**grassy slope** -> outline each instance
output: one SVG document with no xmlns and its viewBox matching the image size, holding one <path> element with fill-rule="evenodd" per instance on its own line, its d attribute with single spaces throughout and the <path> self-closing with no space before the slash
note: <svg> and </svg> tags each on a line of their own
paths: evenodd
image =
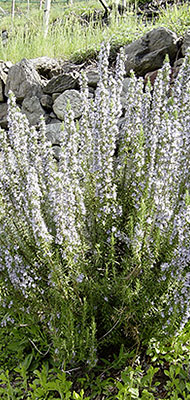
<svg viewBox="0 0 190 400">
<path fill-rule="evenodd" d="M 77 3 L 72 7 L 67 8 L 54 6 L 52 8 L 50 19 L 50 26 L 48 36 L 44 39 L 43 24 L 43 11 L 32 10 L 28 16 L 27 13 L 17 15 L 12 24 L 9 16 L 3 17 L 0 22 L 0 29 L 7 29 L 9 34 L 9 39 L 6 46 L 0 45 L 0 59 L 5 60 L 10 60 L 14 63 L 24 58 L 33 58 L 41 56 L 47 56 L 66 60 L 71 59 L 78 61 L 94 56 L 99 49 L 103 41 L 110 41 L 112 45 L 118 47 L 130 42 L 140 37 L 146 32 L 155 27 L 160 26 L 165 26 L 173 30 L 179 35 L 183 35 L 190 24 L 190 15 L 187 3 L 180 7 L 175 6 L 166 10 L 168 11 L 161 11 L 156 21 L 147 21 L 142 17 L 133 12 L 133 6 L 128 5 L 128 10 L 125 16 L 115 18 L 113 14 L 109 24 L 102 24 L 101 21 L 95 21 L 92 17 L 94 9 L 96 9 L 96 15 L 103 12 L 103 9 L 99 3 L 90 3 Z"/>
</svg>

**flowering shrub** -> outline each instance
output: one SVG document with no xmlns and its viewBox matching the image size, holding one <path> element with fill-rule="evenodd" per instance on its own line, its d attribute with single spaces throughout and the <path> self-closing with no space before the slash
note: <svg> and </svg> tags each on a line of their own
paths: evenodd
<svg viewBox="0 0 190 400">
<path fill-rule="evenodd" d="M 108 69 L 109 48 L 101 48 L 99 66 L 100 79 L 94 100 L 89 100 L 85 73 L 81 77 L 81 94 L 83 101 L 83 112 L 81 120 L 77 124 L 69 106 L 64 120 L 61 150 L 59 163 L 54 159 L 53 150 L 46 138 L 44 121 L 41 120 L 39 131 L 30 127 L 26 118 L 16 106 L 14 95 L 10 94 L 9 102 L 8 131 L 1 130 L 0 177 L 1 206 L 0 211 L 0 261 L 1 325 L 23 323 L 32 315 L 49 337 L 52 355 L 59 364 L 85 362 L 92 366 L 96 363 L 101 349 L 127 344 L 163 330 L 172 331 L 178 323 L 185 324 L 189 316 L 190 274 L 189 266 L 190 220 L 190 199 L 189 195 L 190 169 L 189 135 L 190 129 L 190 54 L 188 53 L 170 95 L 169 80 L 170 66 L 166 63 L 158 75 L 153 92 L 149 84 L 143 91 L 143 80 L 132 75 L 126 99 L 126 112 L 121 121 L 122 109 L 120 99 L 124 72 L 122 54 L 118 59 L 114 77 Z"/>
</svg>

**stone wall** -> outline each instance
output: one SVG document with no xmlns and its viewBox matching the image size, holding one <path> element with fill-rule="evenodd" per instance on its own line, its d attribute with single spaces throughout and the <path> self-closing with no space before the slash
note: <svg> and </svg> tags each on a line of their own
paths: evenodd
<svg viewBox="0 0 190 400">
<path fill-rule="evenodd" d="M 96 89 L 99 77 L 98 72 L 97 62 L 93 61 L 79 65 L 76 65 L 69 62 L 64 62 L 44 57 L 29 60 L 24 59 L 14 65 L 9 62 L 0 61 L 0 127 L 7 129 L 7 101 L 9 90 L 13 90 L 19 106 L 23 113 L 25 113 L 31 125 L 38 125 L 40 116 L 43 115 L 45 119 L 47 136 L 58 151 L 60 141 L 61 129 L 61 124 L 64 117 L 65 110 L 69 99 L 76 119 L 80 119 L 81 113 L 81 104 L 79 78 L 81 70 L 85 69 L 88 80 L 89 97 L 93 97 Z M 123 89 L 121 98 L 124 114 L 125 112 L 125 97 L 130 77 L 130 71 L 133 70 L 138 77 L 143 77 L 146 83 L 149 75 L 153 85 L 158 69 L 162 67 L 166 55 L 168 55 L 171 66 L 171 81 L 175 78 L 183 61 L 187 48 L 190 47 L 190 31 L 187 31 L 183 38 L 178 36 L 173 32 L 165 28 L 160 27 L 149 32 L 141 38 L 124 47 L 125 59 L 125 78 L 123 84 Z"/>
</svg>

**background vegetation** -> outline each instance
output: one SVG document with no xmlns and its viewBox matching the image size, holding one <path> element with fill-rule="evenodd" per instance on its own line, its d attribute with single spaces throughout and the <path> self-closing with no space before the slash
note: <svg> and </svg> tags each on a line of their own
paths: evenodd
<svg viewBox="0 0 190 400">
<path fill-rule="evenodd" d="M 10 15 L 1 18 L 0 23 L 0 29 L 8 31 L 8 40 L 6 46 L 0 45 L 0 58 L 3 60 L 11 60 L 13 63 L 19 61 L 23 58 L 33 58 L 43 56 L 47 56 L 65 60 L 70 59 L 77 62 L 96 56 L 100 48 L 102 42 L 111 42 L 111 47 L 117 49 L 122 45 L 126 44 L 138 38 L 151 29 L 158 26 L 164 26 L 174 31 L 180 36 L 188 29 L 190 22 L 190 16 L 188 3 L 178 5 L 176 4 L 162 8 L 156 18 L 153 16 L 147 20 L 143 13 L 138 13 L 138 4 L 127 3 L 127 11 L 123 16 L 112 13 L 110 19 L 106 22 L 102 20 L 104 14 L 104 10 L 99 3 L 84 2 L 82 3 L 75 3 L 67 8 L 54 5 L 51 10 L 49 30 L 47 37 L 44 37 L 43 17 L 43 10 L 32 9 L 29 15 L 25 12 L 19 12 L 12 23 Z"/>
</svg>

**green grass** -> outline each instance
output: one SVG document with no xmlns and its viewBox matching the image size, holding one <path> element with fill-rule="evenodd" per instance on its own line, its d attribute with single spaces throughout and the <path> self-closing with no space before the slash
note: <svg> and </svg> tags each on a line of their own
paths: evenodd
<svg viewBox="0 0 190 400">
<path fill-rule="evenodd" d="M 94 1 L 90 7 L 90 2 L 84 3 L 77 3 L 72 7 L 52 6 L 48 36 L 44 39 L 43 18 L 43 11 L 35 10 L 31 10 L 29 15 L 26 13 L 15 16 L 14 22 L 11 22 L 10 16 L 3 17 L 0 22 L 0 29 L 7 29 L 9 34 L 9 39 L 7 45 L 3 47 L 0 43 L 0 59 L 5 60 L 9 60 L 14 63 L 20 61 L 23 57 L 28 59 L 45 56 L 66 60 L 71 59 L 75 61 L 80 61 L 95 56 L 99 50 L 102 42 L 110 42 L 113 47 L 117 48 L 133 41 L 152 29 L 159 26 L 164 26 L 176 32 L 179 36 L 184 34 L 190 25 L 190 19 L 189 6 L 186 4 L 180 6 L 167 7 L 165 11 L 161 11 L 159 17 L 153 26 L 153 21 L 144 21 L 132 11 L 128 4 L 128 10 L 125 16 L 116 16 L 113 14 L 108 25 L 104 24 L 99 21 L 94 22 L 92 15 L 94 9 L 104 12 L 102 6 Z"/>
<path fill-rule="evenodd" d="M 164 12 L 163 9 L 160 13 L 159 19 L 158 23 L 162 26 L 164 26 L 173 31 L 179 36 L 184 34 L 190 27 L 190 4 L 186 3 L 178 7 L 175 3 L 172 7 L 167 6 L 166 10 Z"/>
<path fill-rule="evenodd" d="M 51 18 L 48 36 L 44 39 L 43 22 L 43 12 L 39 12 L 31 13 L 31 17 L 29 21 L 24 15 L 20 18 L 15 18 L 14 25 L 10 25 L 10 18 L 5 18 L 1 29 L 8 29 L 9 33 L 9 40 L 6 47 L 1 46 L 0 51 L 0 58 L 4 60 L 10 60 L 15 63 L 23 58 L 33 58 L 41 56 L 46 56 L 64 59 L 78 59 L 91 56 L 99 50 L 102 41 L 110 41 L 121 45 L 127 43 L 143 34 L 148 29 L 142 25 L 138 25 L 137 17 L 130 13 L 124 18 L 115 19 L 113 15 L 109 26 L 103 25 L 99 22 L 94 26 L 93 21 L 81 23 L 81 19 L 72 11 L 69 15 L 63 12 L 63 15 L 57 12 L 60 17 L 56 24 L 51 22 L 56 20 L 56 15 L 55 10 Z M 10 30 L 8 26 L 11 26 Z"/>
</svg>

